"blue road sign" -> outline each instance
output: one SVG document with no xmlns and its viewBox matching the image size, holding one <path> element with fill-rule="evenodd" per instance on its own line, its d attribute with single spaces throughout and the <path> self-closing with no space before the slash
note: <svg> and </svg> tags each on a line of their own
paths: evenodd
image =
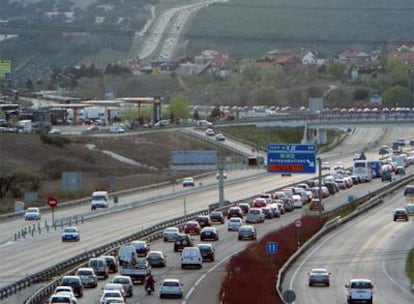
<svg viewBox="0 0 414 304">
<path fill-rule="evenodd" d="M 267 253 L 272 254 L 277 254 L 278 250 L 278 243 L 276 242 L 267 242 L 266 245 L 266 249 Z"/>
<path fill-rule="evenodd" d="M 316 173 L 316 146 L 312 144 L 313 145 L 303 144 L 267 144 L 267 166 L 268 172 L 277 173 Z"/>
</svg>

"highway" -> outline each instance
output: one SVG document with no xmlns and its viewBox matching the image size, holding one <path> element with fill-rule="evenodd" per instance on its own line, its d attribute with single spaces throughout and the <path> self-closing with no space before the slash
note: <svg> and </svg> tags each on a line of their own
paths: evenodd
<svg viewBox="0 0 414 304">
<path fill-rule="evenodd" d="M 386 202 L 327 235 L 314 245 L 312 249 L 296 262 L 286 275 L 283 286 L 283 290 L 291 289 L 296 292 L 297 299 L 295 303 L 308 304 L 329 304 L 346 302 L 346 290 L 344 286 L 351 278 L 365 278 L 373 280 L 374 286 L 374 304 L 387 304 L 391 303 L 406 304 L 414 303 L 414 294 L 410 289 L 410 283 L 405 274 L 405 262 L 408 251 L 414 248 L 414 241 L 412 234 L 414 227 L 414 220 L 411 216 L 410 222 L 393 222 L 392 213 L 395 208 L 404 206 L 404 198 L 401 191 L 396 194 L 386 198 Z M 312 268 L 325 267 L 331 274 L 331 287 L 308 287 L 307 274 Z"/>
<path fill-rule="evenodd" d="M 15 242 L 11 241 L 1 244 L 0 253 L 3 258 L 1 269 L 1 286 L 29 274 L 35 272 L 61 260 L 74 255 L 79 251 L 87 250 L 163 220 L 184 214 L 184 197 L 186 210 L 188 212 L 207 207 L 209 203 L 217 201 L 218 194 L 216 189 L 203 191 L 199 189 L 193 193 L 187 192 L 180 197 L 157 203 L 143 206 L 139 208 L 88 221 L 80 225 L 81 233 L 81 243 L 61 244 L 59 237 L 59 231 L 53 231 L 34 238 L 29 238 Z M 233 201 L 248 197 L 258 192 L 272 190 L 295 180 L 301 180 L 304 176 L 296 176 L 289 178 L 282 178 L 264 173 L 262 177 L 249 181 L 225 187 L 226 198 Z M 367 138 L 373 139 L 372 145 L 381 143 L 373 143 L 384 137 L 384 132 L 380 131 L 378 136 L 372 136 L 370 128 L 365 135 L 357 136 L 361 141 L 354 141 L 352 135 L 343 143 L 338 154 L 355 151 L 356 146 L 361 147 L 367 144 Z M 15 227 L 24 224 L 22 219 L 15 219 L 6 222 L 2 222 L 0 231 L 7 231 L 11 234 L 15 232 Z M 345 164 L 350 164 L 351 158 L 349 155 L 342 159 Z M 210 184 L 216 184 L 215 177 L 211 177 Z M 74 209 L 66 209 L 63 213 L 70 212 Z M 393 134 L 389 136 L 394 138 L 399 134 Z M 373 152 L 372 157 L 376 156 L 376 152 Z"/>
</svg>

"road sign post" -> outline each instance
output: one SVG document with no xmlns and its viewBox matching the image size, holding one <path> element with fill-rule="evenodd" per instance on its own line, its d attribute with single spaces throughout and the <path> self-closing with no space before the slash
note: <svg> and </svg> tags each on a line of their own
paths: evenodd
<svg viewBox="0 0 414 304">
<path fill-rule="evenodd" d="M 278 243 L 276 242 L 267 242 L 266 245 L 266 249 L 267 253 L 271 254 L 273 255 L 278 253 Z"/>
<path fill-rule="evenodd" d="M 297 247 L 299 248 L 301 244 L 300 241 L 300 230 L 302 226 L 302 222 L 301 219 L 296 219 L 294 222 L 295 228 L 296 226 L 297 234 Z"/>
<path fill-rule="evenodd" d="M 48 197 L 47 204 L 51 207 L 52 211 L 52 223 L 54 226 L 55 221 L 54 220 L 54 211 L 58 204 L 58 202 L 57 198 L 50 196 L 52 197 Z"/>
<path fill-rule="evenodd" d="M 316 171 L 316 146 L 312 144 L 311 145 L 303 144 L 267 144 L 267 171 L 274 173 L 310 173 L 314 174 Z"/>
</svg>

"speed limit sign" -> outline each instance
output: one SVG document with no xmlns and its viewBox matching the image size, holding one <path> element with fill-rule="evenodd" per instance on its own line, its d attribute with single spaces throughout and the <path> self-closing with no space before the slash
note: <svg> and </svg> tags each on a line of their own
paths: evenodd
<svg viewBox="0 0 414 304">
<path fill-rule="evenodd" d="M 302 226 L 302 221 L 300 219 L 296 219 L 294 222 L 296 228 L 301 228 Z"/>
</svg>

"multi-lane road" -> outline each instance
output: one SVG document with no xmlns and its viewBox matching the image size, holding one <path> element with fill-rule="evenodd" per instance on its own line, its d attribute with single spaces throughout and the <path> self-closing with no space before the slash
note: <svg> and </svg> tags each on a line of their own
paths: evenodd
<svg viewBox="0 0 414 304">
<path fill-rule="evenodd" d="M 1 281 L 2 286 L 26 275 L 37 271 L 66 258 L 74 255 L 80 251 L 87 250 L 131 233 L 165 219 L 183 215 L 185 206 L 187 212 L 191 212 L 202 208 L 206 208 L 209 203 L 217 201 L 218 194 L 216 186 L 206 187 L 203 191 L 202 187 L 196 191 L 184 192 L 181 196 L 131 210 L 125 211 L 88 221 L 80 225 L 82 236 L 81 243 L 61 244 L 59 237 L 59 231 L 54 231 L 24 240 L 6 242 L 1 245 L 0 253 L 3 258 L 1 269 L 2 276 Z M 258 192 L 271 190 L 306 177 L 298 176 L 283 179 L 277 176 L 264 173 L 252 180 L 226 185 L 225 190 L 227 199 L 234 201 L 251 196 Z M 348 153 L 356 151 L 369 142 L 373 145 L 381 143 L 381 138 L 389 143 L 401 134 L 393 132 L 374 131 L 369 129 L 356 136 L 359 131 L 345 141 L 339 151 L 333 152 L 344 156 L 341 160 L 349 164 L 351 159 Z M 25 226 L 21 219 L 15 219 L 0 224 L 0 231 L 12 234 L 16 231 L 16 227 Z M 195 277 L 200 278 L 200 274 L 191 277 L 186 286 L 193 286 Z M 217 185 L 213 175 L 210 181 L 206 180 L 205 184 Z M 11 297 L 4 303 L 15 303 Z M 61 213 L 73 212 L 73 209 L 67 209 Z M 197 288 L 193 294 L 203 293 Z M 220 272 L 213 271 L 214 276 L 219 275 Z M 229 172 L 229 182 L 233 173 Z M 354 136 L 360 141 L 353 141 Z M 371 157 L 375 155 L 378 150 L 374 151 Z"/>
</svg>

